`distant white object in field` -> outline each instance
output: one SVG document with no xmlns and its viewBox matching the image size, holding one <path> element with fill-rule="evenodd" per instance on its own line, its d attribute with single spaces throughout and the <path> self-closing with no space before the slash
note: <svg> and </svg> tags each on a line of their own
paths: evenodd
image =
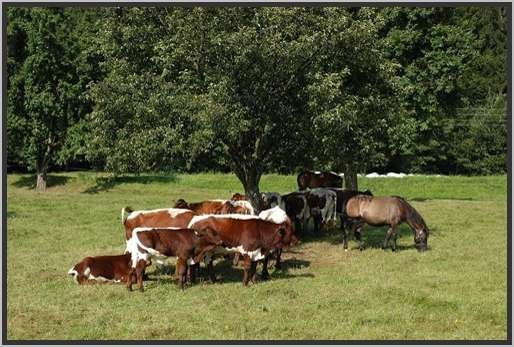
<svg viewBox="0 0 514 347">
<path fill-rule="evenodd" d="M 374 178 L 381 177 L 379 178 L 386 177 L 399 178 L 408 177 L 412 177 L 416 176 L 421 177 L 447 177 L 439 174 L 435 175 L 428 175 L 412 174 L 398 173 L 390 172 L 386 174 L 379 174 L 375 172 L 371 172 L 373 173 L 366 174 L 365 177 L 370 178 Z"/>
</svg>

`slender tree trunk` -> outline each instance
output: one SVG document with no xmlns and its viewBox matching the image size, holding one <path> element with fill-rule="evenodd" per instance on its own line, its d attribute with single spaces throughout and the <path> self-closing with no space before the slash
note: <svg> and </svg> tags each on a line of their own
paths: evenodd
<svg viewBox="0 0 514 347">
<path fill-rule="evenodd" d="M 254 208 L 256 214 L 260 213 L 262 209 L 262 198 L 259 189 L 259 179 L 256 177 L 248 177 L 246 184 L 243 183 L 244 188 L 245 190 L 245 194 Z"/>
<path fill-rule="evenodd" d="M 35 191 L 43 192 L 46 191 L 47 185 L 47 167 L 44 165 L 37 165 L 37 179 Z"/>
<path fill-rule="evenodd" d="M 357 174 L 353 166 L 349 164 L 350 165 L 346 165 L 344 173 L 344 189 L 349 190 L 358 190 Z"/>
</svg>

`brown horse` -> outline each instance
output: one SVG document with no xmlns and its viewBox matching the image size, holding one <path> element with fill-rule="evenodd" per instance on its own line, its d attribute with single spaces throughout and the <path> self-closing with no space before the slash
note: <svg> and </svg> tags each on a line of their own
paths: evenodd
<svg viewBox="0 0 514 347">
<path fill-rule="evenodd" d="M 307 188 L 328 187 L 332 187 L 341 188 L 343 180 L 342 177 L 334 172 L 328 171 L 322 171 L 324 172 L 317 171 L 305 170 L 297 176 L 297 180 L 298 186 L 300 191 Z"/>
<path fill-rule="evenodd" d="M 373 226 L 382 226 L 389 225 L 383 244 L 383 249 L 386 249 L 391 237 L 393 238 L 393 243 L 392 250 L 396 251 L 396 242 L 397 236 L 396 229 L 397 225 L 406 221 L 414 233 L 414 239 L 416 248 L 420 251 L 425 251 L 427 248 L 427 244 L 429 233 L 428 227 L 419 213 L 406 201 L 402 198 L 397 196 L 385 197 L 376 197 L 365 195 L 358 195 L 348 200 L 346 207 L 346 213 L 349 218 L 357 220 L 359 223 L 355 224 L 357 230 L 355 235 L 359 242 L 359 245 L 362 250 L 361 232 L 365 222 L 366 223 Z"/>
</svg>

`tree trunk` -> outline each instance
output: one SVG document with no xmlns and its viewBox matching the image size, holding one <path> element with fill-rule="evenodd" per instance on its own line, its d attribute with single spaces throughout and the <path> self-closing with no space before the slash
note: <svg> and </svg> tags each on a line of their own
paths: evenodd
<svg viewBox="0 0 514 347">
<path fill-rule="evenodd" d="M 258 184 L 259 183 L 254 180 L 250 182 L 245 182 L 248 184 L 243 184 L 245 191 L 245 195 L 252 205 L 256 214 L 260 213 L 262 209 L 262 198 L 259 189 Z"/>
<path fill-rule="evenodd" d="M 47 183 L 47 176 L 46 167 L 43 172 L 38 170 L 37 175 L 36 191 L 42 192 L 46 191 Z"/>
<path fill-rule="evenodd" d="M 344 173 L 344 189 L 349 190 L 358 190 L 357 174 L 356 173 L 352 165 L 346 165 Z"/>
</svg>

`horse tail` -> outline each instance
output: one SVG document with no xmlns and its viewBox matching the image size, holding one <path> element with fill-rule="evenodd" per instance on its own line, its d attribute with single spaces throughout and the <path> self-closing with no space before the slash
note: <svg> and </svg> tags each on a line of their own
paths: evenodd
<svg viewBox="0 0 514 347">
<path fill-rule="evenodd" d="M 121 209 L 121 220 L 123 225 L 124 225 L 127 219 L 131 212 L 133 212 L 133 209 L 127 206 Z M 127 214 L 127 215 L 124 214 L 128 213 Z"/>
</svg>

